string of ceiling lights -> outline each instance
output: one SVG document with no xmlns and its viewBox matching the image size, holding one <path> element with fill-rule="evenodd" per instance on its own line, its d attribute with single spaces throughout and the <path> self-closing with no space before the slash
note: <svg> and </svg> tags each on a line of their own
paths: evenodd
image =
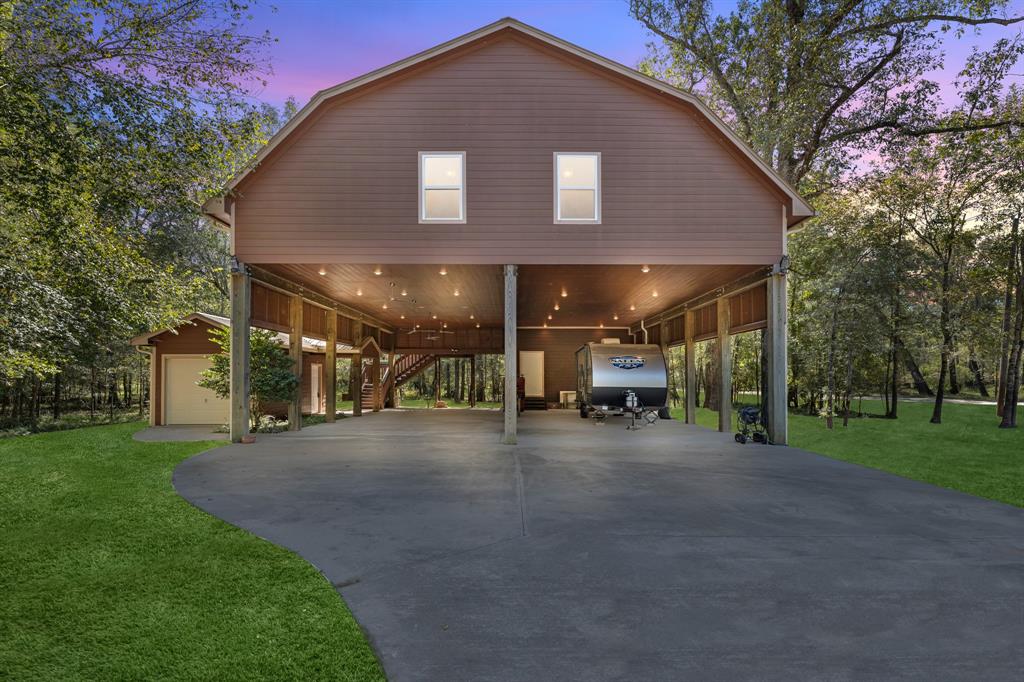
<svg viewBox="0 0 1024 682">
<path fill-rule="evenodd" d="M 407 300 L 415 306 L 418 301 L 414 298 L 409 298 L 408 288 L 402 287 L 397 297 L 394 291 L 397 286 L 393 280 L 389 284 L 391 291 L 387 301 L 381 304 L 381 310 L 390 310 L 389 304 L 401 300 Z M 554 322 L 554 313 L 548 313 L 542 326 L 547 329 L 549 321 Z M 378 277 L 383 275 L 383 268 L 378 265 L 374 267 L 373 274 Z M 440 276 L 447 277 L 449 273 L 446 266 L 442 265 L 438 272 Z M 476 329 L 482 325 L 476 320 L 476 315 L 472 313 L 468 315 L 470 321 L 474 321 Z M 569 295 L 566 287 L 562 286 L 560 292 L 560 298 L 565 299 Z M 439 332 L 444 333 L 452 333 L 441 331 L 447 329 L 448 322 L 441 320 Z M 643 264 L 640 269 L 642 273 L 647 274 L 652 270 L 649 265 Z M 557 299 L 553 306 L 553 312 L 561 311 L 561 304 Z M 462 292 L 457 285 L 452 291 L 453 296 L 460 297 Z M 358 286 L 355 292 L 357 297 L 362 297 L 364 293 L 362 287 Z M 326 268 L 321 266 L 318 271 L 319 276 L 326 276 L 327 272 Z M 411 331 L 420 330 L 422 326 L 420 323 L 415 323 Z M 651 294 L 652 298 L 659 298 L 659 292 L 655 288 Z M 434 313 L 430 313 L 431 320 L 438 321 L 438 316 Z M 406 320 L 408 316 L 404 313 L 400 313 L 399 320 Z M 613 312 L 613 320 L 618 321 L 619 316 L 618 312 Z M 636 309 L 636 304 L 630 304 L 629 309 L 633 313 Z M 604 328 L 604 323 L 600 321 L 598 328 Z"/>
</svg>

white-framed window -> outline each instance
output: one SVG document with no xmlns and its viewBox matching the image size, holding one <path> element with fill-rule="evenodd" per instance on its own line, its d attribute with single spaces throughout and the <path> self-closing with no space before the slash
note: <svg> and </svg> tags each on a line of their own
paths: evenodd
<svg viewBox="0 0 1024 682">
<path fill-rule="evenodd" d="M 465 152 L 419 152 L 419 222 L 465 223 L 466 211 L 465 182 Z"/>
<path fill-rule="evenodd" d="M 601 153 L 554 152 L 555 192 L 554 205 L 555 223 L 601 223 L 601 184 L 600 180 L 601 166 Z"/>
</svg>

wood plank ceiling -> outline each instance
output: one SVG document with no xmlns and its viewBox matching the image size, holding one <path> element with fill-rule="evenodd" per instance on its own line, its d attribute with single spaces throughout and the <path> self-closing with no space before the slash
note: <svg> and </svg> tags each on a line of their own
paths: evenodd
<svg viewBox="0 0 1024 682">
<path fill-rule="evenodd" d="M 261 267 L 330 298 L 378 317 L 405 331 L 418 324 L 424 330 L 447 328 L 499 327 L 503 324 L 502 267 L 491 265 L 456 265 L 448 266 L 417 264 L 383 265 L 341 264 L 266 264 Z M 750 265 L 651 265 L 644 273 L 642 265 L 529 265 L 519 267 L 518 318 L 519 326 L 548 326 L 623 327 L 726 284 L 762 266 Z"/>
</svg>

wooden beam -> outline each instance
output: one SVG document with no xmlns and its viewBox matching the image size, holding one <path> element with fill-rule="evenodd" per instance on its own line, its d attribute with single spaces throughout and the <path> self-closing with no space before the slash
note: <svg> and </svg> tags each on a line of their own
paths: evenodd
<svg viewBox="0 0 1024 682">
<path fill-rule="evenodd" d="M 293 362 L 293 374 L 299 381 L 293 398 L 289 404 L 288 415 L 290 431 L 297 431 L 301 429 L 302 423 L 302 389 L 303 367 L 302 342 L 303 312 L 303 301 L 301 296 L 293 295 L 290 301 L 290 311 L 289 354 Z"/>
<path fill-rule="evenodd" d="M 244 264 L 237 264 L 233 269 L 231 275 L 231 312 L 230 375 L 230 437 L 233 442 L 239 442 L 250 433 L 250 361 L 249 322 L 251 299 L 251 279 Z M 151 411 L 155 404 L 151 395 Z"/>
<path fill-rule="evenodd" d="M 517 443 L 517 421 L 518 417 L 517 406 L 517 265 L 504 265 L 504 372 L 505 376 L 504 387 L 504 423 L 503 444 L 513 444 Z"/>
<path fill-rule="evenodd" d="M 358 417 L 362 415 L 362 357 L 361 353 L 356 353 L 351 355 L 350 381 L 349 380 L 351 394 L 353 403 L 353 416 Z M 362 323 L 355 319 L 352 324 L 352 328 L 353 346 L 358 348 L 362 342 Z"/>
<path fill-rule="evenodd" d="M 325 389 L 326 393 L 325 406 L 325 422 L 334 423 L 336 418 L 337 366 L 337 315 L 332 312 L 327 317 L 325 361 Z"/>
<path fill-rule="evenodd" d="M 382 397 L 381 386 L 381 359 L 378 353 L 372 360 L 371 378 L 372 392 L 372 412 L 379 412 L 381 408 Z"/>
<path fill-rule="evenodd" d="M 696 425 L 697 392 L 695 356 L 696 350 L 694 335 L 694 314 L 691 310 L 685 313 L 684 328 L 685 350 L 685 378 L 686 424 Z"/>
<path fill-rule="evenodd" d="M 353 320 L 363 322 L 388 332 L 394 332 L 394 328 L 382 320 L 370 314 L 334 300 L 261 268 L 250 266 L 252 277 L 264 285 L 292 295 L 299 295 L 309 302 L 320 307 L 335 311 L 343 316 Z"/>
<path fill-rule="evenodd" d="M 719 299 L 717 306 L 717 328 L 718 332 L 716 353 L 718 358 L 719 378 L 719 398 L 718 431 L 723 432 L 732 431 L 732 367 L 731 336 L 729 332 L 730 312 L 730 307 L 725 297 Z"/>
<path fill-rule="evenodd" d="M 708 305 L 725 296 L 730 296 L 762 283 L 771 274 L 772 269 L 769 265 L 758 269 L 722 286 L 700 295 L 643 320 L 646 327 L 680 316 L 688 311 Z M 635 327 L 639 331 L 638 322 Z"/>
<path fill-rule="evenodd" d="M 787 284 L 785 272 L 779 270 L 768 281 L 768 325 L 764 333 L 767 335 L 766 343 L 768 351 L 766 355 L 768 384 L 765 388 L 767 413 L 765 417 L 770 442 L 783 445 L 788 443 L 788 392 L 787 341 L 788 331 L 787 308 Z"/>
</svg>

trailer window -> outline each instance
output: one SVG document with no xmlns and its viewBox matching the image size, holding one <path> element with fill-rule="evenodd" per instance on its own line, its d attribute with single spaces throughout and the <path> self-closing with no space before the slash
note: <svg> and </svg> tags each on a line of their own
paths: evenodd
<svg viewBox="0 0 1024 682">
<path fill-rule="evenodd" d="M 600 223 L 600 153 L 555 153 L 555 222 L 577 222 Z"/>
<path fill-rule="evenodd" d="M 420 152 L 419 167 L 420 188 L 419 199 L 420 222 L 465 222 L 465 152 Z"/>
</svg>

